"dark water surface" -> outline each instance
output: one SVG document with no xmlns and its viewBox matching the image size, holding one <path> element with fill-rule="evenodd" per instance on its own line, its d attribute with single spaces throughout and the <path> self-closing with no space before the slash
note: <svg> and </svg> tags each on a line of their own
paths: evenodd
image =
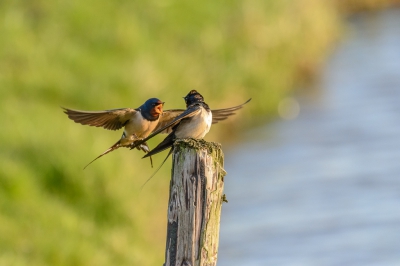
<svg viewBox="0 0 400 266">
<path fill-rule="evenodd" d="M 277 122 L 247 133 L 246 140 L 234 147 L 226 149 L 225 167 L 228 172 L 225 182 L 225 190 L 229 203 L 223 205 L 218 266 L 248 265 L 400 265 L 400 9 L 379 12 L 358 15 L 349 20 L 349 33 L 327 63 L 317 94 L 299 97 L 300 112 L 297 119 Z"/>
</svg>

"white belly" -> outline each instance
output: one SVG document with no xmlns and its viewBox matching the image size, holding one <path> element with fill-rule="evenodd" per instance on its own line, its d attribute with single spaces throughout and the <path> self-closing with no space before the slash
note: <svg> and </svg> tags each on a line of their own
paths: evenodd
<svg viewBox="0 0 400 266">
<path fill-rule="evenodd" d="M 139 138 L 144 138 L 148 136 L 154 129 L 157 125 L 158 124 L 158 120 L 154 121 L 149 121 L 143 118 L 140 112 L 137 112 L 130 120 L 125 127 L 125 130 L 126 136 L 130 136 L 134 134 Z"/>
<path fill-rule="evenodd" d="M 187 121 L 183 121 L 179 124 L 179 128 L 176 130 L 175 134 L 176 138 L 193 138 L 200 139 L 204 137 L 209 131 L 212 123 L 212 115 L 211 111 L 207 112 L 204 108 L 201 108 L 201 112 Z"/>
</svg>

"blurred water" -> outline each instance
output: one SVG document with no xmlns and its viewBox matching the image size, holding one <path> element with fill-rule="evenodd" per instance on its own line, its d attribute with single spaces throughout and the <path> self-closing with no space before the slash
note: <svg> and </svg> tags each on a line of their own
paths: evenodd
<svg viewBox="0 0 400 266">
<path fill-rule="evenodd" d="M 247 140 L 226 151 L 225 167 L 228 172 L 225 182 L 225 190 L 229 203 L 223 205 L 218 266 L 248 265 L 400 265 L 400 10 L 390 10 L 377 13 L 361 14 L 351 18 L 349 36 L 340 45 L 327 64 L 324 73 L 319 94 L 299 97 L 301 112 L 296 120 L 282 121 L 248 132 L 245 136 Z"/>
</svg>

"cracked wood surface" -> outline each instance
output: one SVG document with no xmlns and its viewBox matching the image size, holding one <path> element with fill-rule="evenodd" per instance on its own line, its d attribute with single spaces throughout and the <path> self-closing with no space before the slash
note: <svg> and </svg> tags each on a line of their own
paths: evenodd
<svg viewBox="0 0 400 266">
<path fill-rule="evenodd" d="M 168 222 L 165 261 L 165 266 L 180 266 L 184 265 L 197 266 L 206 266 L 216 265 L 219 239 L 219 229 L 221 209 L 223 198 L 223 179 L 226 173 L 223 167 L 223 155 L 220 144 L 207 142 L 203 140 L 187 139 L 177 140 L 174 146 L 172 176 L 170 186 L 170 195 L 168 207 Z"/>
</svg>

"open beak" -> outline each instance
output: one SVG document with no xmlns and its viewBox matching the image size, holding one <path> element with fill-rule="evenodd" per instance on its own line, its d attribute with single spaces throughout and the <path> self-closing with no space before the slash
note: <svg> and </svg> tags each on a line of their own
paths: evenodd
<svg viewBox="0 0 400 266">
<path fill-rule="evenodd" d="M 157 114 L 161 114 L 163 111 L 163 106 L 165 102 L 158 102 L 156 106 L 154 108 L 154 112 Z"/>
</svg>

